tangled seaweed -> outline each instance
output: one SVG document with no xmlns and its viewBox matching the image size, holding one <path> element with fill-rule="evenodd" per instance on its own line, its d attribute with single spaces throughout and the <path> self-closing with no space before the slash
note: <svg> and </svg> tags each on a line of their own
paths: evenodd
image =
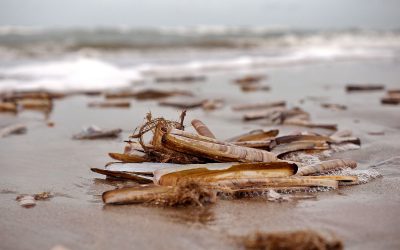
<svg viewBox="0 0 400 250">
<path fill-rule="evenodd" d="M 274 250 L 332 250 L 339 250 L 343 249 L 343 243 L 335 237 L 324 237 L 320 234 L 314 231 L 308 230 L 300 230 L 302 231 L 286 232 L 270 233 L 256 232 L 247 236 L 243 238 L 243 243 L 246 249 L 253 250 L 257 249 Z"/>
<path fill-rule="evenodd" d="M 199 184 L 194 182 L 184 183 L 179 185 L 174 188 L 173 195 L 170 196 L 160 197 L 156 199 L 155 204 L 161 204 L 167 206 L 203 206 L 208 204 L 212 204 L 216 202 L 217 197 L 215 192 L 211 190 L 206 188 Z"/>
</svg>

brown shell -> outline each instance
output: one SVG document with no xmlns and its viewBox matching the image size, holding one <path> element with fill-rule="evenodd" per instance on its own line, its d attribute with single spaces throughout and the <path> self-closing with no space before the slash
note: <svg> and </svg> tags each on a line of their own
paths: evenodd
<svg viewBox="0 0 400 250">
<path fill-rule="evenodd" d="M 218 162 L 233 162 L 237 161 L 242 162 L 268 162 L 275 161 L 278 159 L 274 154 L 267 151 L 256 149 L 238 146 L 231 144 L 223 145 L 213 142 L 206 142 L 168 133 L 163 136 L 163 144 L 168 148 L 172 149 L 176 151 L 185 153 L 214 160 Z"/>
<path fill-rule="evenodd" d="M 236 164 L 224 169 L 208 169 L 207 166 L 202 168 L 200 167 L 192 168 L 165 174 L 158 178 L 158 183 L 161 185 L 176 185 L 181 182 L 193 181 L 200 183 L 210 183 L 222 180 L 231 180 L 235 181 L 243 178 L 248 179 L 254 178 L 275 177 L 285 177 L 294 175 L 297 171 L 297 164 L 281 161 L 283 162 L 254 163 L 248 163 Z"/>
<path fill-rule="evenodd" d="M 202 121 L 195 119 L 191 121 L 191 123 L 198 134 L 204 136 L 212 138 L 216 138 L 214 134 L 211 131 Z"/>
<path fill-rule="evenodd" d="M 138 155 L 132 154 L 126 154 L 114 153 L 110 152 L 109 155 L 112 158 L 119 161 L 131 163 L 134 163 L 145 162 L 149 160 L 146 157 Z"/>
</svg>

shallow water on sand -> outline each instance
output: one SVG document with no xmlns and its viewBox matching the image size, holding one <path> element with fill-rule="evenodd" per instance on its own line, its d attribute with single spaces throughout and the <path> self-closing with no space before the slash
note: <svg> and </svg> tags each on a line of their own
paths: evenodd
<svg viewBox="0 0 400 250">
<path fill-rule="evenodd" d="M 359 63 L 342 62 L 271 69 L 265 72 L 269 77 L 266 83 L 272 87 L 270 92 L 243 93 L 231 81 L 237 74 L 210 74 L 206 82 L 187 84 L 166 84 L 162 86 L 191 90 L 201 97 L 223 97 L 228 105 L 220 110 L 209 112 L 198 109 L 188 111 L 187 122 L 194 118 L 202 119 L 220 139 L 225 139 L 248 130 L 259 128 L 272 128 L 260 122 L 241 122 L 241 113 L 233 113 L 229 106 L 233 104 L 262 101 L 286 100 L 290 106 L 299 106 L 311 113 L 313 121 L 338 123 L 340 129 L 352 129 L 355 135 L 361 138 L 362 146 L 360 150 L 337 153 L 333 157 L 350 158 L 358 161 L 360 170 L 372 166 L 384 176 L 366 184 L 341 188 L 337 191 L 318 193 L 316 199 L 279 203 L 274 203 L 261 199 L 220 200 L 217 204 L 203 208 L 161 208 L 138 205 L 114 206 L 104 206 L 100 197 L 101 192 L 115 187 L 116 182 L 105 181 L 103 177 L 89 171 L 90 167 L 101 167 L 110 160 L 106 153 L 123 151 L 123 140 L 142 122 L 146 112 L 151 111 L 154 117 L 163 116 L 172 119 L 178 119 L 180 111 L 172 108 L 158 106 L 156 101 L 132 101 L 131 109 L 97 109 L 87 108 L 87 101 L 101 99 L 97 97 L 76 96 L 57 101 L 49 119 L 55 122 L 55 127 L 50 128 L 45 125 L 43 115 L 35 112 L 24 112 L 17 116 L 0 114 L 0 125 L 16 122 L 25 122 L 28 126 L 28 134 L 8 137 L 0 140 L 0 212 L 0 249 L 49 249 L 55 245 L 61 244 L 71 249 L 108 249 L 112 248 L 163 249 L 240 249 L 233 237 L 244 235 L 258 230 L 269 231 L 302 229 L 306 228 L 333 233 L 344 240 L 347 249 L 398 249 L 400 245 L 399 235 L 400 229 L 400 157 L 400 128 L 400 106 L 382 106 L 379 101 L 385 92 L 376 92 L 345 94 L 344 87 L 347 82 L 373 82 L 384 83 L 389 88 L 399 88 L 400 66 L 399 62 Z M 82 126 L 92 124 L 107 128 L 123 128 L 123 134 L 119 139 L 111 140 L 79 141 L 71 140 L 73 134 L 80 131 Z M 34 208 L 26 209 L 19 206 L 15 199 L 18 193 L 36 193 L 49 190 L 56 193 L 56 197 L 48 201 L 39 202 Z M 331 111 L 320 107 L 321 102 L 341 103 L 349 107 L 344 111 Z M 302 128 L 279 125 L 282 134 Z M 369 135 L 368 132 L 384 131 L 384 135 Z"/>
</svg>

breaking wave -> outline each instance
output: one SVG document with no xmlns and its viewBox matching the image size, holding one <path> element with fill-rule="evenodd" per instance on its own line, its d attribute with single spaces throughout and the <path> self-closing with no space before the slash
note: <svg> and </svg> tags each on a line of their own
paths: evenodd
<svg viewBox="0 0 400 250">
<path fill-rule="evenodd" d="M 311 31 L 258 27 L 249 28 L 216 26 L 134 29 L 124 27 L 92 29 L 52 29 L 2 26 L 0 30 L 0 90 L 27 89 L 44 89 L 64 91 L 89 90 L 97 90 L 130 86 L 132 82 L 145 81 L 159 76 L 194 75 L 220 71 L 274 67 L 331 61 L 350 60 L 398 60 L 400 53 L 400 31 L 343 30 L 339 31 Z"/>
</svg>

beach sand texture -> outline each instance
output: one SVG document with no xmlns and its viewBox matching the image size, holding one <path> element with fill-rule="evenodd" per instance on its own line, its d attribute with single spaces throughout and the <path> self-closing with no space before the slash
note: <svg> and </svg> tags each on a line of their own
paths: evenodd
<svg viewBox="0 0 400 250">
<path fill-rule="evenodd" d="M 162 208 L 139 205 L 105 206 L 101 200 L 101 193 L 114 187 L 118 184 L 90 171 L 90 167 L 103 167 L 105 162 L 111 161 L 106 153 L 122 151 L 124 143 L 135 127 L 141 124 L 146 113 L 151 111 L 154 117 L 162 116 L 171 119 L 178 119 L 181 110 L 170 107 L 159 106 L 154 100 L 142 101 L 132 100 L 130 108 L 122 109 L 95 109 L 86 106 L 89 101 L 100 101 L 102 97 L 74 96 L 56 101 L 49 119 L 55 123 L 54 127 L 46 126 L 42 113 L 25 111 L 17 115 L 0 114 L 0 126 L 15 123 L 25 123 L 28 127 L 27 134 L 0 138 L 0 249 L 50 249 L 58 244 L 70 249 L 241 249 L 233 238 L 259 230 L 270 232 L 284 230 L 307 229 L 332 232 L 344 241 L 345 249 L 400 249 L 400 105 L 381 105 L 380 100 L 385 92 L 345 93 L 345 84 L 349 82 L 375 82 L 385 84 L 387 89 L 400 87 L 400 65 L 398 61 L 375 62 L 347 62 L 343 61 L 291 66 L 257 71 L 268 76 L 267 84 L 271 87 L 270 91 L 243 92 L 231 80 L 238 76 L 233 72 L 208 74 L 206 81 L 187 84 L 162 83 L 165 88 L 177 88 L 192 91 L 200 98 L 224 98 L 226 103 L 224 108 L 208 112 L 198 108 L 189 110 L 186 123 L 195 118 L 203 120 L 218 138 L 225 139 L 249 130 L 279 128 L 283 134 L 296 130 L 305 130 L 301 127 L 264 125 L 262 121 L 242 122 L 242 114 L 231 110 L 231 105 L 252 102 L 286 100 L 289 107 L 298 106 L 308 111 L 315 122 L 337 123 L 340 129 L 351 129 L 362 142 L 362 149 L 338 153 L 334 157 L 357 160 L 360 169 L 375 167 L 383 176 L 363 185 L 344 187 L 336 191 L 318 193 L 315 199 L 278 203 L 268 202 L 263 199 L 220 200 L 217 204 L 202 208 Z M 92 124 L 107 128 L 123 128 L 122 135 L 116 139 L 85 141 L 72 140 L 71 136 L 80 130 L 82 126 Z M 19 206 L 14 197 L 22 193 L 37 193 L 49 190 L 57 195 L 53 199 L 38 203 L 34 208 L 26 209 Z M 324 102 L 344 104 L 348 110 L 333 111 L 321 107 Z M 369 132 L 385 132 L 378 135 L 370 135 Z"/>
</svg>

